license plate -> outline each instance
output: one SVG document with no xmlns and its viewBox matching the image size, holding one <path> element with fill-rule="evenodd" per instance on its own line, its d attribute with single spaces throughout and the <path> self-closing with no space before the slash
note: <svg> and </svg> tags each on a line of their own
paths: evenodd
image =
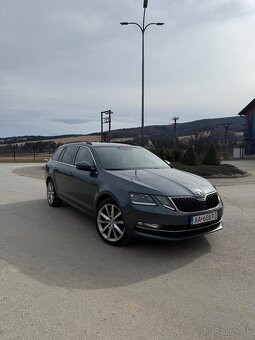
<svg viewBox="0 0 255 340">
<path fill-rule="evenodd" d="M 212 212 L 210 213 L 201 215 L 193 216 L 191 218 L 191 224 L 194 225 L 201 224 L 217 220 L 218 216 L 217 212 Z"/>
</svg>

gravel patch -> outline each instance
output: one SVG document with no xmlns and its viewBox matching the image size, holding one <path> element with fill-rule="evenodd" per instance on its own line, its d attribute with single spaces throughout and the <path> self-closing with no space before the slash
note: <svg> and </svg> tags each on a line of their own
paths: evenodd
<svg viewBox="0 0 255 340">
<path fill-rule="evenodd" d="M 27 166 L 29 167 L 18 168 L 13 170 L 12 172 L 18 175 L 23 176 L 39 179 L 44 180 L 45 176 L 45 171 L 44 166 Z"/>
</svg>

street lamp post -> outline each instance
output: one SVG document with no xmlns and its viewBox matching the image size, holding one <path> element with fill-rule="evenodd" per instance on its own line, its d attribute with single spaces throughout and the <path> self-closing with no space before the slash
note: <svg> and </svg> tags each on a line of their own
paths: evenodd
<svg viewBox="0 0 255 340">
<path fill-rule="evenodd" d="M 143 147 L 144 141 L 144 35 L 147 28 L 152 25 L 156 25 L 160 26 L 165 24 L 161 22 L 154 23 L 154 22 L 145 25 L 145 17 L 146 11 L 148 4 L 148 0 L 144 0 L 143 9 L 144 9 L 143 14 L 143 21 L 142 26 L 139 24 L 135 22 L 122 22 L 119 24 L 124 25 L 134 25 L 138 26 L 141 31 L 142 35 L 142 104 L 141 123 L 141 144 Z"/>
</svg>

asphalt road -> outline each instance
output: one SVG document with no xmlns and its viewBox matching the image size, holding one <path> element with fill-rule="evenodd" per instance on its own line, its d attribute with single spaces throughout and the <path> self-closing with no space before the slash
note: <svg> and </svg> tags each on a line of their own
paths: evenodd
<svg viewBox="0 0 255 340">
<path fill-rule="evenodd" d="M 112 247 L 103 243 L 97 234 L 92 220 L 74 209 L 66 205 L 55 209 L 48 206 L 45 197 L 45 183 L 40 178 L 38 163 L 32 172 L 29 168 L 12 172 L 13 168 L 23 168 L 32 164 L 0 164 L 0 339 L 37 339 L 90 339 L 128 339 L 165 339 L 255 339 L 255 213 L 255 161 L 244 161 L 238 165 L 253 174 L 242 179 L 212 180 L 217 185 L 225 205 L 224 227 L 223 231 L 193 240 L 178 243 L 137 241 L 121 248 Z"/>
</svg>

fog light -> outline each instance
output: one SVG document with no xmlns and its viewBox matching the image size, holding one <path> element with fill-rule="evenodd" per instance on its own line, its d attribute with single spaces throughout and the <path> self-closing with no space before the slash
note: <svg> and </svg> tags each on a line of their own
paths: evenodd
<svg viewBox="0 0 255 340">
<path fill-rule="evenodd" d="M 148 228 L 155 229 L 159 229 L 161 226 L 158 224 L 151 224 L 142 222 L 138 222 L 137 224 L 139 227 Z"/>
</svg>

